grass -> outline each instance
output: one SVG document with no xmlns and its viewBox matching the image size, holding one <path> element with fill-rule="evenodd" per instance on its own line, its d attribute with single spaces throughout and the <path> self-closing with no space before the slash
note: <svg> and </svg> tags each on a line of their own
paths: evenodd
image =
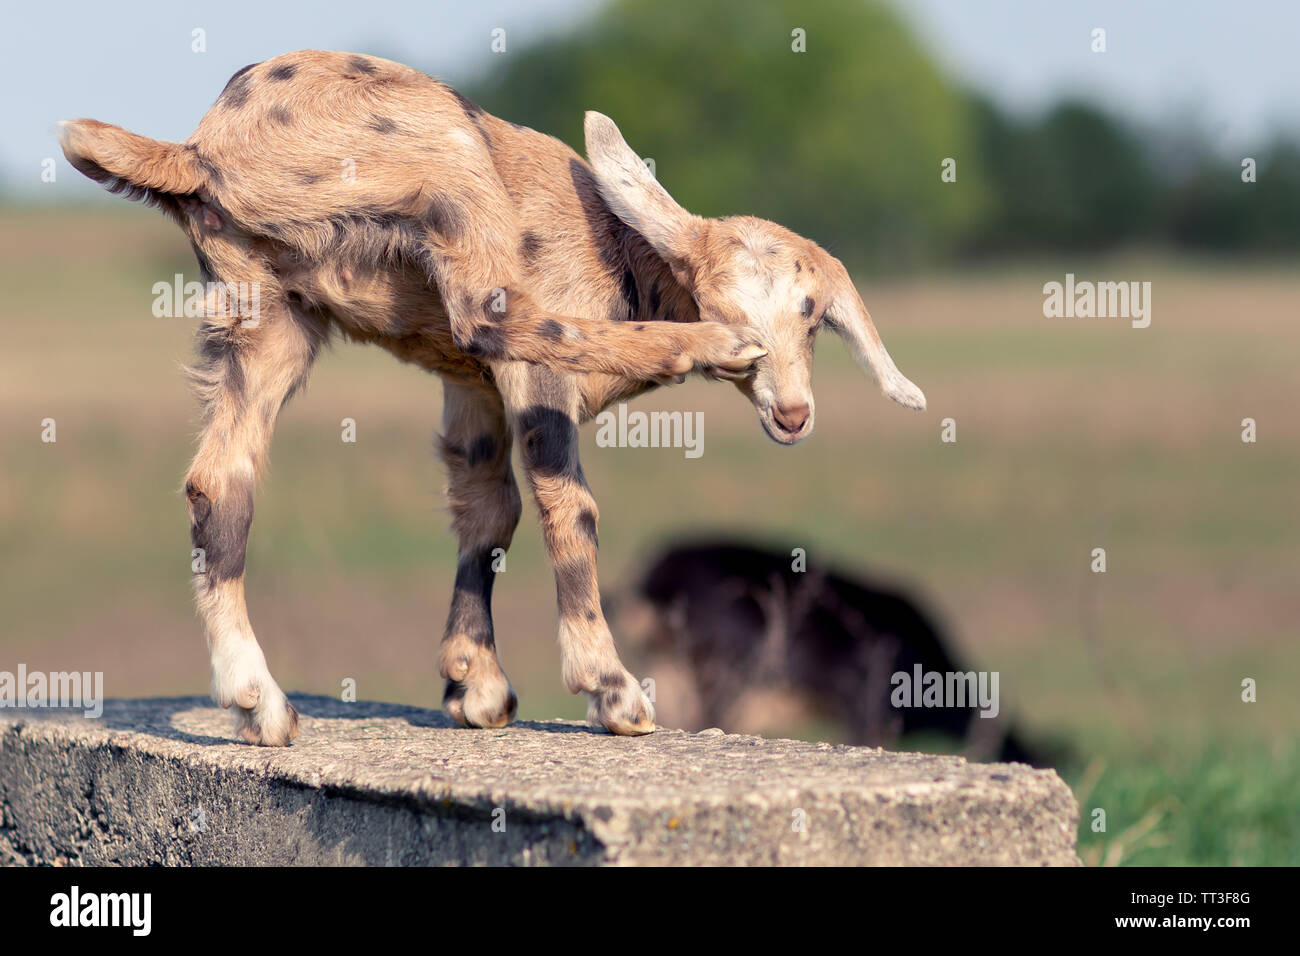
<svg viewBox="0 0 1300 956">
<path fill-rule="evenodd" d="M 930 411 L 911 415 L 882 402 L 834 339 L 818 344 L 816 435 L 794 450 L 764 440 L 753 412 L 730 386 L 695 382 L 641 399 L 637 407 L 704 411 L 705 456 L 688 461 L 679 450 L 600 449 L 584 434 L 584 469 L 601 505 L 602 582 L 613 591 L 664 542 L 708 529 L 745 534 L 908 584 L 938 613 L 971 666 L 1000 671 L 1004 705 L 1031 736 L 1066 744 L 1075 757 L 1061 768 L 1082 803 L 1080 853 L 1092 864 L 1300 864 L 1294 793 L 1300 780 L 1297 620 L 1295 484 L 1300 448 L 1294 369 L 1300 280 L 1279 270 L 1132 255 L 1089 264 L 1045 260 L 984 270 L 863 283 L 863 293 L 899 366 L 928 392 Z M 195 270 L 181 236 L 155 212 L 123 205 L 83 210 L 0 209 L 1 350 L 0 355 L 0 605 L 5 611 L 0 667 L 103 669 L 111 695 L 204 693 L 207 659 L 188 593 L 189 542 L 179 490 L 197 422 L 177 366 L 190 357 L 191 322 L 151 317 L 152 283 Z M 283 413 L 259 499 L 248 559 L 250 612 L 276 674 L 287 687 L 331 695 L 352 677 L 361 696 L 436 707 L 440 689 L 433 662 L 456 560 L 430 444 L 441 413 L 437 382 L 377 351 L 342 346 L 320 360 L 310 388 Z M 520 528 L 496 593 L 499 643 L 526 717 L 582 717 L 583 704 L 559 686 L 552 584 L 531 511 Z M 1153 281 L 1153 326 L 1135 331 L 1121 320 L 1047 320 L 1041 315 L 1042 283 L 1069 272 Z M 1107 548 L 1107 574 L 1089 573 L 1092 548 Z M 1240 442 L 1241 419 L 1257 419 L 1259 443 Z M 358 443 L 340 442 L 342 418 L 357 419 Z M 939 442 L 941 420 L 956 419 L 958 442 Z M 43 418 L 57 419 L 57 443 L 40 443 Z M 1258 681 L 1258 702 L 1240 701 L 1244 677 Z M 833 737 L 833 728 L 809 725 L 788 732 Z M 1106 832 L 1092 832 L 1092 809 L 1106 810 Z"/>
<path fill-rule="evenodd" d="M 1178 865 L 1201 866 L 1295 865 L 1300 835 L 1300 818 L 1287 795 L 1300 786 L 1300 747 L 1293 741 L 1246 748 L 1215 742 L 1197 751 L 1175 750 L 1146 762 L 1118 764 L 1101 758 L 1081 771 L 1067 774 L 1083 809 L 1079 835 L 1080 855 L 1088 865 Z M 1094 832 L 1094 826 L 1105 826 L 1105 832 Z"/>
</svg>

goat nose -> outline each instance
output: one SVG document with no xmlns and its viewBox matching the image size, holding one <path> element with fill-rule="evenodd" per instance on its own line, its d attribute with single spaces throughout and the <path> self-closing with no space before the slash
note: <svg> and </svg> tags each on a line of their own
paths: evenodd
<svg viewBox="0 0 1300 956">
<path fill-rule="evenodd" d="M 774 408 L 773 414 L 778 425 L 786 432 L 790 434 L 797 434 L 807 422 L 810 412 L 810 407 L 807 403 L 786 407 L 778 406 Z"/>
</svg>

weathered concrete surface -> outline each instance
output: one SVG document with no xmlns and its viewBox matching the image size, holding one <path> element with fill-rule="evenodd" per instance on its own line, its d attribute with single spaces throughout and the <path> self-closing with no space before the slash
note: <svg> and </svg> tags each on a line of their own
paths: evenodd
<svg viewBox="0 0 1300 956">
<path fill-rule="evenodd" d="M 99 720 L 53 711 L 0 710 L 0 862 L 14 864 L 1007 864 L 1074 864 L 1078 809 L 1068 787 L 1053 773 L 1015 765 L 979 765 L 952 758 L 722 734 L 663 731 L 643 738 L 618 738 L 569 721 L 522 722 L 503 730 L 458 730 L 439 711 L 293 695 L 303 731 L 291 749 L 261 749 L 230 741 L 231 717 L 202 698 L 109 701 Z"/>
</svg>

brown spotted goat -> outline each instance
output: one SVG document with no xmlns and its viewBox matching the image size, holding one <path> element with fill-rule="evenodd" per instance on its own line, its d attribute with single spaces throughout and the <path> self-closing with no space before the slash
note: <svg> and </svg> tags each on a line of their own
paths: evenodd
<svg viewBox="0 0 1300 956">
<path fill-rule="evenodd" d="M 675 204 L 605 115 L 587 113 L 584 133 L 590 165 L 556 139 L 493 117 L 445 85 L 399 63 L 345 53 L 300 51 L 239 70 L 186 143 L 162 143 L 89 119 L 62 124 L 62 148 L 74 167 L 112 190 L 158 205 L 182 227 L 209 286 L 257 288 L 256 309 L 209 309 L 198 334 L 197 388 L 203 402 L 203 432 L 185 483 L 193 541 L 207 559 L 194 584 L 210 650 L 214 698 L 237 712 L 239 731 L 252 744 L 287 745 L 297 732 L 297 713 L 271 676 L 247 615 L 242 577 L 255 485 L 279 410 L 306 379 L 313 360 L 334 329 L 441 376 L 445 388 L 443 456 L 460 561 L 440 655 L 445 710 L 462 726 L 499 727 L 514 719 L 517 698 L 497 659 L 490 610 L 493 550 L 508 548 L 522 510 L 510 458 L 516 437 L 556 576 L 563 679 L 569 690 L 589 695 L 589 719 L 619 734 L 649 733 L 655 728 L 653 707 L 622 663 L 602 614 L 596 576 L 597 508 L 578 461 L 578 427 L 603 408 L 693 371 L 730 380 L 752 401 L 769 436 L 786 445 L 808 436 L 815 420 L 810 381 L 814 336 L 823 326 L 844 335 L 886 396 L 909 408 L 924 408 L 923 394 L 892 364 L 842 264 L 816 245 L 773 223 L 745 216 L 708 221 Z"/>
</svg>

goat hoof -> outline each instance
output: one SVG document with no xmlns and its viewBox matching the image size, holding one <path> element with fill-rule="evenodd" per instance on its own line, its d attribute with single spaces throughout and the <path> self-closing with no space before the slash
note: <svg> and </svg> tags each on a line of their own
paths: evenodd
<svg viewBox="0 0 1300 956">
<path fill-rule="evenodd" d="M 624 680 L 589 693 L 588 721 L 594 725 L 602 726 L 612 734 L 630 736 L 652 734 L 656 729 L 654 707 L 631 675 L 626 673 Z"/>
<path fill-rule="evenodd" d="M 499 681 L 477 682 L 471 685 L 455 680 L 447 680 L 444 691 L 443 709 L 459 726 L 467 728 L 498 728 L 506 726 L 514 721 L 518 705 L 517 695 L 502 673 Z"/>
<path fill-rule="evenodd" d="M 236 707 L 236 734 L 249 744 L 272 747 L 288 747 L 299 732 L 299 715 L 295 708 L 277 688 L 277 693 L 262 694 L 253 707 Z"/>
</svg>

